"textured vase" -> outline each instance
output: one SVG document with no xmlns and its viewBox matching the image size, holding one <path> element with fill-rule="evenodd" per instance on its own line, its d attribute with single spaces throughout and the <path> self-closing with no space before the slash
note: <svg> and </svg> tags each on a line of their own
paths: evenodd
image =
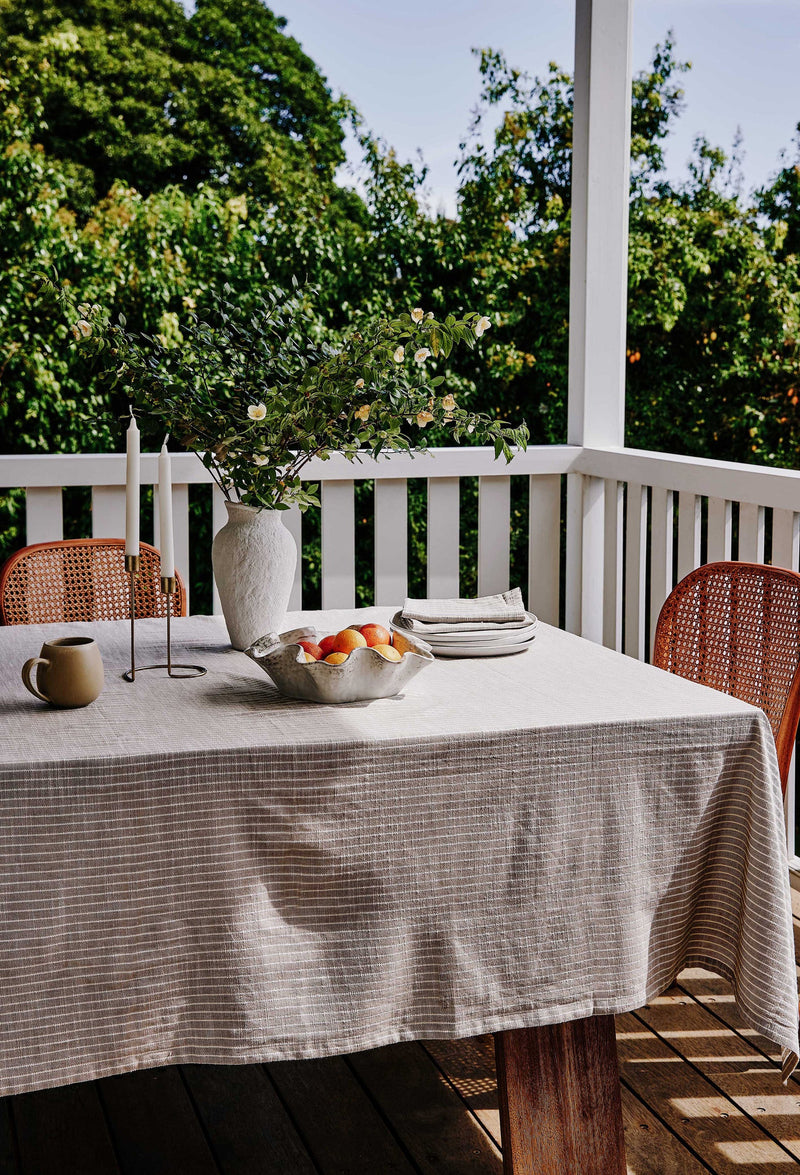
<svg viewBox="0 0 800 1175">
<path fill-rule="evenodd" d="M 213 570 L 228 631 L 233 647 L 242 651 L 267 633 L 280 631 L 287 611 L 297 559 L 296 542 L 283 523 L 283 511 L 261 509 L 236 503 L 226 503 L 228 521 L 215 536 L 212 551 Z"/>
</svg>

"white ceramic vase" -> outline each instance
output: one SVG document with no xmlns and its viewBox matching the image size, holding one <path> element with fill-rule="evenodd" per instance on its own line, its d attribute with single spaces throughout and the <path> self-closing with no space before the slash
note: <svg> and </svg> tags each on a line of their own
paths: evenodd
<svg viewBox="0 0 800 1175">
<path fill-rule="evenodd" d="M 296 542 L 283 523 L 284 511 L 257 508 L 237 503 L 226 502 L 228 520 L 214 538 L 212 552 L 213 570 L 228 631 L 233 647 L 242 651 L 267 633 L 280 631 L 287 611 L 297 559 Z"/>
</svg>

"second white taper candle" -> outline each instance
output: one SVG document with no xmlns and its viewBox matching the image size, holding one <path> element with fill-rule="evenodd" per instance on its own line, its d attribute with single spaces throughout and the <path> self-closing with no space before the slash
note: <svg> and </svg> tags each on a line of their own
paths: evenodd
<svg viewBox="0 0 800 1175">
<path fill-rule="evenodd" d="M 175 575 L 174 557 L 174 544 L 172 498 L 171 458 L 167 448 L 168 434 L 162 445 L 158 460 L 159 518 L 161 566 L 161 576 L 166 579 Z"/>
<path fill-rule="evenodd" d="M 132 409 L 131 418 L 126 435 L 126 517 L 125 550 L 126 556 L 139 556 L 140 552 L 140 435 Z"/>
</svg>

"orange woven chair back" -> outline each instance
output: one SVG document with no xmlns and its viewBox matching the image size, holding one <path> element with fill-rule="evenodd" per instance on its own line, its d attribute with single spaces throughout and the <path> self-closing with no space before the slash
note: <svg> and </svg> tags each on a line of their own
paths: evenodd
<svg viewBox="0 0 800 1175">
<path fill-rule="evenodd" d="M 664 669 L 719 690 L 761 708 L 768 716 L 776 741 L 782 786 L 785 791 L 800 714 L 800 575 L 785 569 L 752 563 L 722 562 L 705 565 L 690 573 L 675 587 L 662 608 L 655 633 L 653 663 Z"/>
<path fill-rule="evenodd" d="M 124 541 L 120 539 L 80 539 L 56 541 L 28 546 L 10 556 L 0 571 L 0 622 L 5 625 L 32 624 L 127 619 L 130 615 L 129 578 L 124 569 Z M 160 592 L 160 554 L 156 548 L 142 542 L 140 549 L 141 569 L 136 586 L 136 617 L 166 617 L 166 596 Z M 176 591 L 173 597 L 173 615 L 186 615 L 185 586 L 180 576 L 176 576 Z"/>
</svg>

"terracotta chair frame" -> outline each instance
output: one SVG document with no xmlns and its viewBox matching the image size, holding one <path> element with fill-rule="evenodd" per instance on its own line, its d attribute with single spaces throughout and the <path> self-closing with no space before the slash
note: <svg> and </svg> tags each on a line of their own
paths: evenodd
<svg viewBox="0 0 800 1175">
<path fill-rule="evenodd" d="M 737 579 L 758 577 L 766 583 L 787 583 L 795 587 L 800 609 L 800 575 L 788 569 L 762 564 L 732 561 L 706 564 L 691 572 L 675 586 L 661 609 L 656 628 L 652 664 L 670 672 L 670 656 L 680 603 L 690 591 L 715 577 L 726 576 L 734 586 Z M 771 714 L 766 706 L 761 706 L 770 721 L 775 739 L 782 789 L 785 793 L 800 717 L 800 624 L 798 629 L 795 670 L 785 698 L 782 714 Z M 690 678 L 715 688 L 720 688 L 698 675 Z"/>
<path fill-rule="evenodd" d="M 111 538 L 56 540 L 27 546 L 12 554 L 0 569 L 0 625 L 35 623 L 12 619 L 7 600 L 10 582 L 18 566 L 36 552 L 74 549 L 89 550 L 93 547 L 120 551 L 119 574 L 127 582 L 123 559 L 125 543 L 123 539 Z M 160 553 L 156 547 L 142 542 L 140 548 L 143 567 L 149 569 L 151 582 L 141 582 L 137 587 L 137 617 L 166 615 L 166 609 L 155 611 L 152 605 L 158 591 L 158 598 L 164 599 L 153 584 L 160 571 Z M 186 616 L 186 592 L 184 580 L 176 571 L 176 588 L 173 598 L 173 616 Z M 106 619 L 127 619 L 130 613 L 126 610 L 123 614 Z M 52 621 L 40 621 L 58 623 L 62 617 L 54 617 Z M 86 620 L 102 619 L 88 614 Z"/>
</svg>

